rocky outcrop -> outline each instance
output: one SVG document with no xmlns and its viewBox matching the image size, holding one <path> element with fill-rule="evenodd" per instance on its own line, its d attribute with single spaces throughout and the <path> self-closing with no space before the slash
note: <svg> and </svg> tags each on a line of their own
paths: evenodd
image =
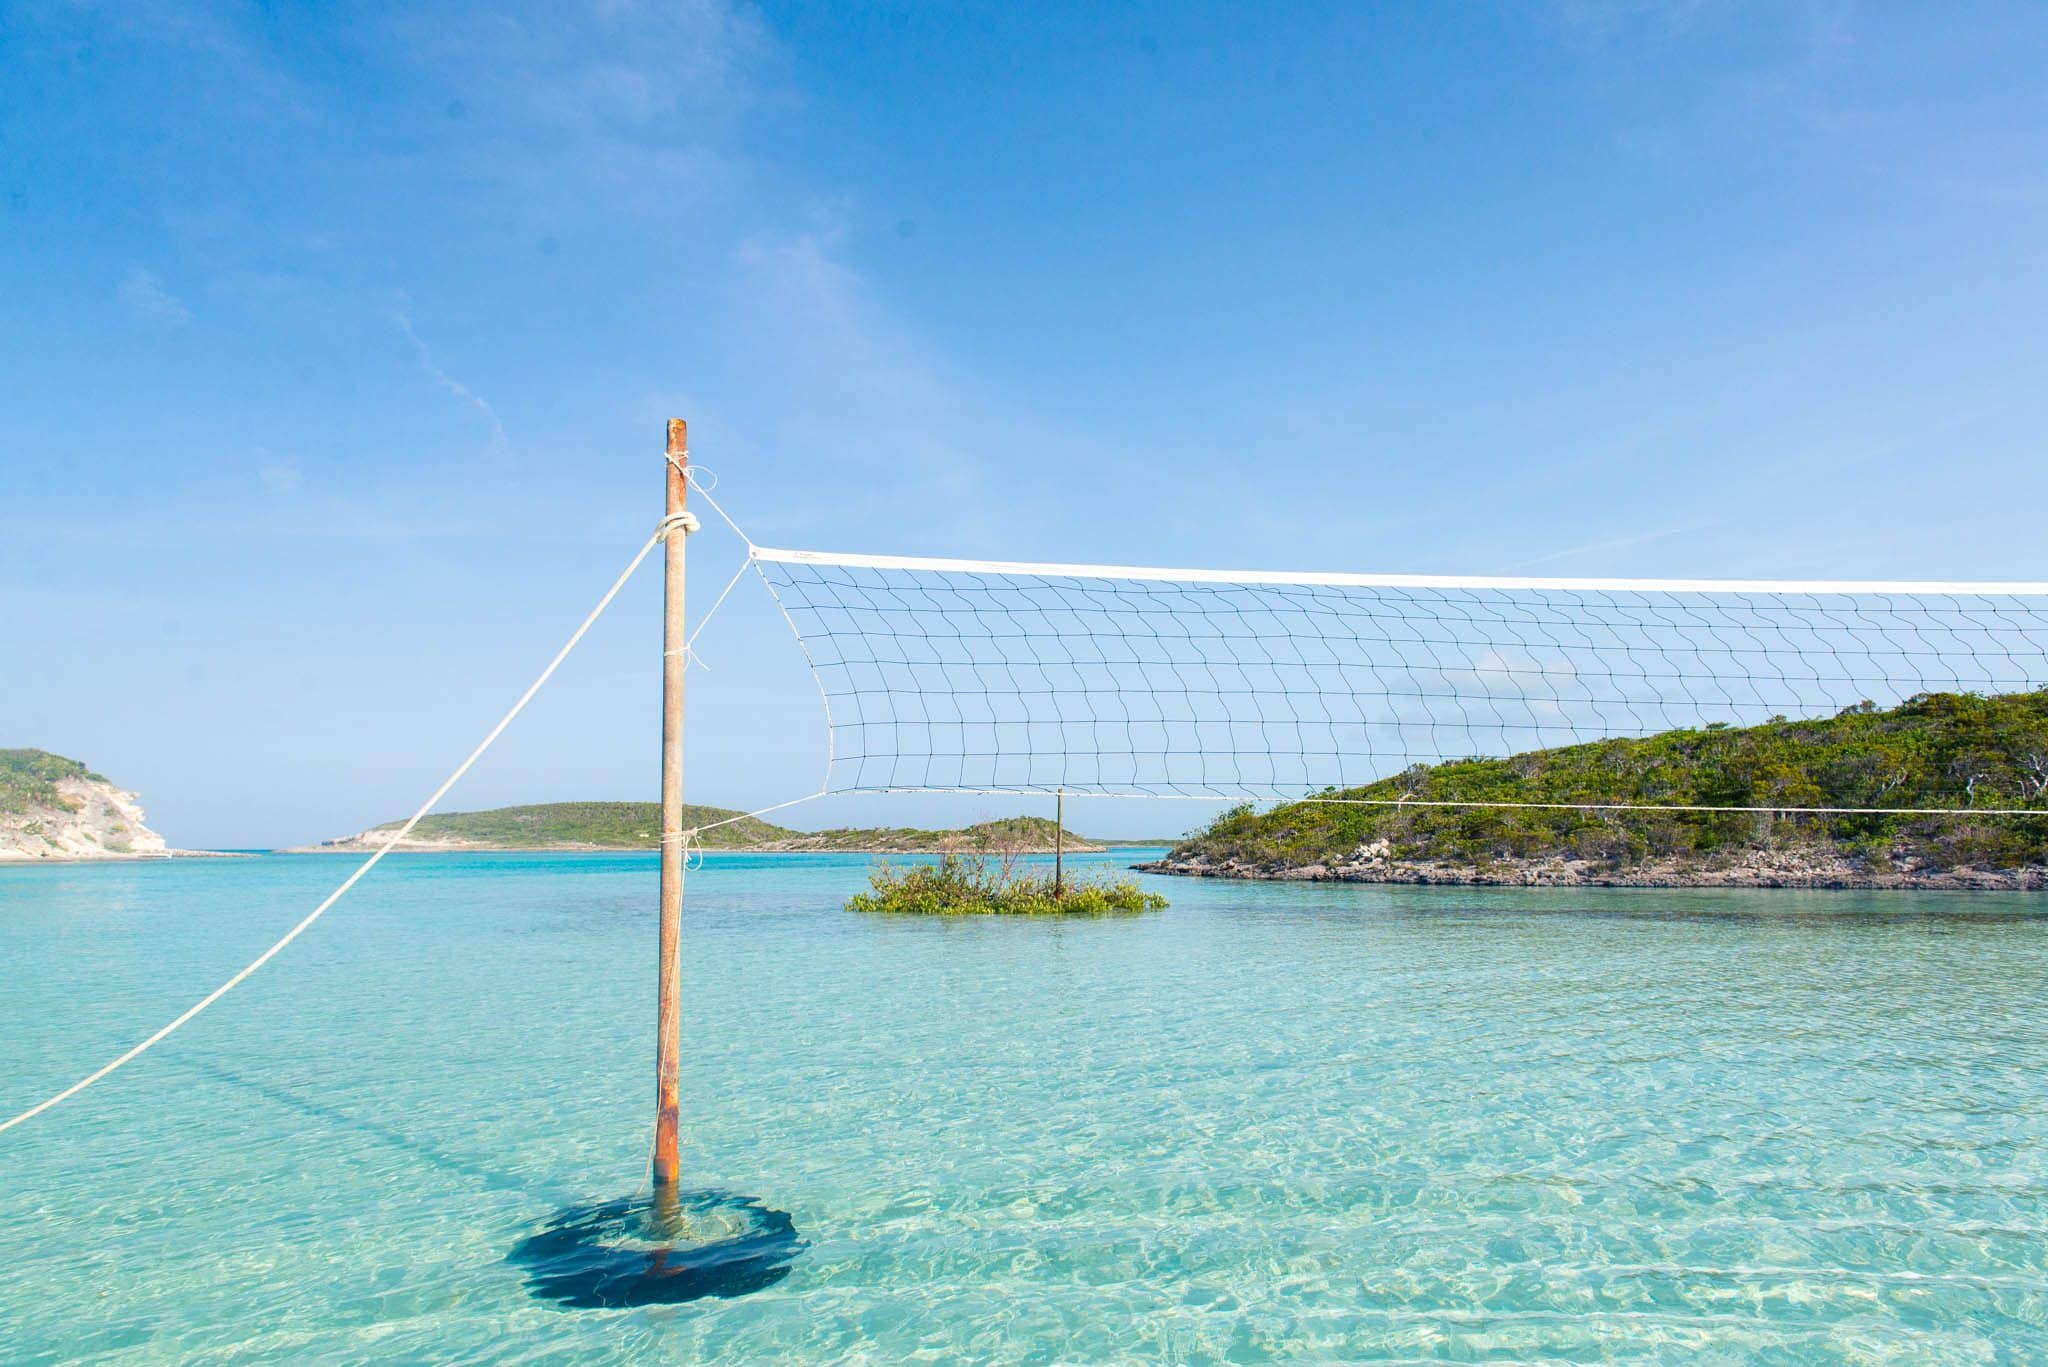
<svg viewBox="0 0 2048 1367">
<path fill-rule="evenodd" d="M 48 785 L 51 792 L 18 810 L 0 812 L 0 860 L 14 860 L 161 857 L 171 853 L 164 838 L 147 827 L 135 793 L 117 788 L 107 780 L 89 774 L 58 777 Z"/>
<path fill-rule="evenodd" d="M 2048 869 L 2037 865 L 2014 868 L 1928 868 L 1904 853 L 1881 864 L 1856 859 L 1830 849 L 1751 851 L 1714 861 L 1651 860 L 1621 868 L 1599 862 L 1555 856 L 1475 865 L 1397 859 L 1387 841 L 1364 843 L 1339 860 L 1298 865 L 1211 859 L 1203 854 L 1177 855 L 1133 866 L 1144 873 L 1275 881 L 1314 881 L 1425 885 L 1433 884 L 1519 887 L 1808 888 L 1813 889 L 2048 890 Z"/>
<path fill-rule="evenodd" d="M 513 852 L 537 848 L 547 848 L 568 851 L 598 851 L 639 848 L 635 846 L 612 846 L 565 842 L 544 846 L 501 844 L 451 837 L 412 835 L 392 846 L 396 852 Z M 287 847 L 282 853 L 368 853 L 383 848 L 389 837 L 389 830 L 374 829 L 310 845 Z"/>
</svg>

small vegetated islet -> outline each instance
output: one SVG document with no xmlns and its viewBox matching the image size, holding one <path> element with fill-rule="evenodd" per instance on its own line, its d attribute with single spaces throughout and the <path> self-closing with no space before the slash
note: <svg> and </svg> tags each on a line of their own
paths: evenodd
<svg viewBox="0 0 2048 1367">
<path fill-rule="evenodd" d="M 1166 898 L 1141 888 L 1132 877 L 1067 879 L 1056 893 L 1051 872 L 1020 870 L 1008 859 L 950 853 L 933 862 L 877 864 L 870 874 L 870 888 L 847 901 L 848 911 L 921 915 L 1109 916 L 1141 913 L 1165 908 Z"/>
</svg>

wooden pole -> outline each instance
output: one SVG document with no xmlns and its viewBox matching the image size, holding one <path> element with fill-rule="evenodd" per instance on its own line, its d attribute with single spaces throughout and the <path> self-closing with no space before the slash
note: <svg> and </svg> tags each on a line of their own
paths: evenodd
<svg viewBox="0 0 2048 1367">
<path fill-rule="evenodd" d="M 686 533 L 673 526 L 665 539 L 664 647 L 658 962 L 657 1063 L 657 1110 L 652 1176 L 657 1200 L 673 1199 L 678 1178 L 680 1007 L 680 930 L 682 875 L 683 740 L 685 653 L 684 606 Z M 665 462 L 666 517 L 672 518 L 685 511 L 687 458 L 686 423 L 680 419 L 668 420 Z"/>
<path fill-rule="evenodd" d="M 1056 789 L 1055 869 L 1054 894 L 1056 901 L 1063 896 L 1063 787 Z"/>
</svg>

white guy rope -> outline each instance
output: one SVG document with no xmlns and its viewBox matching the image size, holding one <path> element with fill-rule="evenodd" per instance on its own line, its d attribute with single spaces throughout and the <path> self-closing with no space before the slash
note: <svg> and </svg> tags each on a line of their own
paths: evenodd
<svg viewBox="0 0 2048 1367">
<path fill-rule="evenodd" d="M 711 611 L 714 615 L 748 567 L 754 568 L 803 654 L 820 693 L 826 727 L 825 777 L 818 791 L 786 802 L 711 824 L 701 829 L 710 829 L 752 816 L 805 802 L 828 793 L 835 754 L 836 735 L 833 725 L 831 701 L 806 638 L 790 615 L 771 579 L 759 570 L 760 560 L 800 554 L 792 552 L 763 551 L 712 495 L 711 490 L 717 483 L 716 473 L 700 467 L 684 467 L 671 457 L 670 462 L 697 491 L 748 549 L 748 554 L 739 571 L 720 594 Z M 711 478 L 708 487 L 702 480 L 707 475 Z M 694 631 L 689 642 L 696 640 Z"/>
<path fill-rule="evenodd" d="M 693 838 L 704 832 L 806 803 L 831 794 L 827 790 L 821 789 L 815 792 L 728 817 L 693 828 L 684 834 Z M 698 848 L 702 851 L 705 847 L 699 844 Z"/>
<path fill-rule="evenodd" d="M 494 743 L 544 685 L 615 598 L 654 547 L 662 541 L 668 527 L 667 520 L 641 548 L 545 668 L 479 744 L 393 835 L 349 875 L 323 902 L 254 960 L 159 1030 L 108 1063 L 45 1100 L 0 1123 L 2 1133 L 69 1099 L 137 1058 L 174 1033 L 262 967 L 325 914 L 424 818 Z"/>
<path fill-rule="evenodd" d="M 692 650 L 695 641 L 723 605 L 732 590 L 753 565 L 751 560 L 743 559 L 734 574 L 720 593 L 711 608 L 691 632 L 684 645 L 683 650 L 687 658 L 695 659 L 700 667 L 709 668 Z"/>
<path fill-rule="evenodd" d="M 667 459 L 748 549 L 748 554 L 720 592 L 709 611 L 690 633 L 684 648 L 690 659 L 707 668 L 693 650 L 694 643 L 750 568 L 759 573 L 755 543 L 711 494 L 718 483 L 716 473 L 704 466 L 685 466 L 672 456 Z M 708 831 L 793 807 L 829 795 L 829 789 L 822 785 L 817 791 L 691 828 L 675 835 L 687 853 L 693 847 L 699 852 L 699 867 L 704 848 L 697 837 Z M 808 646 L 783 607 L 772 583 L 762 574 L 761 580 L 808 660 Z M 829 699 L 825 700 L 827 728 L 827 770 L 829 775 L 831 754 L 830 709 Z M 661 839 L 664 844 L 672 838 L 665 834 Z M 812 664 L 813 678 L 817 679 L 816 668 Z"/>
<path fill-rule="evenodd" d="M 716 473 L 704 469 L 701 474 L 710 476 L 710 485 L 706 485 L 700 477 L 700 471 L 695 468 L 686 469 L 670 458 L 670 463 L 682 471 L 687 482 L 694 487 L 709 505 L 728 526 L 749 547 L 750 557 L 755 548 L 753 542 L 712 495 L 711 490 L 717 483 Z"/>
</svg>

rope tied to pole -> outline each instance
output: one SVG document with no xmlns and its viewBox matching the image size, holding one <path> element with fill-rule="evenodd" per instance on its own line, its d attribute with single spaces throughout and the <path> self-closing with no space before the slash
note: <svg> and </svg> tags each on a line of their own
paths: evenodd
<svg viewBox="0 0 2048 1367">
<path fill-rule="evenodd" d="M 693 826 L 684 830 L 664 833 L 660 838 L 660 845 L 679 844 L 683 868 L 690 871 L 699 870 L 703 867 L 706 850 L 701 838 L 702 827 Z"/>
<path fill-rule="evenodd" d="M 689 511 L 680 511 L 662 519 L 657 525 L 654 536 L 657 541 L 666 541 L 670 535 L 679 530 L 686 535 L 700 530 L 701 522 Z"/>
</svg>

